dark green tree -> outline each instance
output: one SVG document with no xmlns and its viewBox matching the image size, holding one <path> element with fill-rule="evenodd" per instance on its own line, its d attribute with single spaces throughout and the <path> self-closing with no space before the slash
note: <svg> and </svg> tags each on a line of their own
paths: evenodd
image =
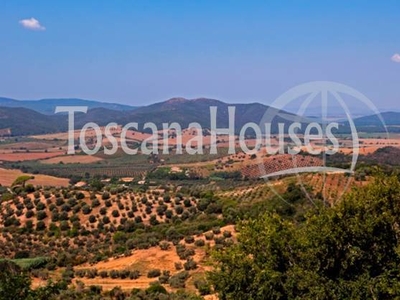
<svg viewBox="0 0 400 300">
<path fill-rule="evenodd" d="M 221 300 L 234 299 L 398 299 L 400 294 L 400 183 L 396 177 L 380 177 L 369 186 L 356 189 L 333 207 L 321 207 L 306 214 L 304 223 L 299 223 L 272 213 L 268 213 L 256 219 L 242 222 L 238 227 L 239 231 L 238 243 L 215 254 L 216 270 L 208 275 Z"/>
</svg>

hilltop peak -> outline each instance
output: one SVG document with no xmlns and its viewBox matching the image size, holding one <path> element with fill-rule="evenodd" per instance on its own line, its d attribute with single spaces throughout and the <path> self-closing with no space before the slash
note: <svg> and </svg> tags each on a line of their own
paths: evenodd
<svg viewBox="0 0 400 300">
<path fill-rule="evenodd" d="M 201 97 L 199 98 L 189 99 L 181 97 L 173 97 L 163 103 L 170 104 L 185 103 L 189 102 L 198 103 L 209 103 L 207 104 L 223 103 L 223 102 L 219 100 Z"/>
<path fill-rule="evenodd" d="M 187 99 L 182 97 L 174 97 L 172 98 L 171 98 L 168 100 L 164 102 L 168 104 L 181 103 L 191 101 Z"/>
</svg>

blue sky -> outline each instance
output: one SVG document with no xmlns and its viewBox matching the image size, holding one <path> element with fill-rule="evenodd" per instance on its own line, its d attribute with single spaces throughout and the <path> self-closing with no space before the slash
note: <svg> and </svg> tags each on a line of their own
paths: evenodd
<svg viewBox="0 0 400 300">
<path fill-rule="evenodd" d="M 69 1 L 1 0 L 0 5 L 0 96 L 22 99 L 73 97 L 139 105 L 157 102 L 176 96 L 191 98 L 210 97 L 233 103 L 242 102 L 255 102 L 270 103 L 282 93 L 295 85 L 314 80 L 333 80 L 352 86 L 367 95 L 381 108 L 395 108 L 400 98 L 400 62 L 392 60 L 393 55 L 400 54 L 400 1 L 228 1 L 158 1 L 154 0 L 120 1 Z M 29 20 L 23 24 L 20 20 Z"/>
</svg>

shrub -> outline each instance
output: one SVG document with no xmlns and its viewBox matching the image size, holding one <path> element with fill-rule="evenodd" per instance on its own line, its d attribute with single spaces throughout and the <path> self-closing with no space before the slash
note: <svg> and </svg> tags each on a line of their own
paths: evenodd
<svg viewBox="0 0 400 300">
<path fill-rule="evenodd" d="M 151 286 L 145 290 L 146 294 L 153 295 L 154 295 L 158 298 L 151 298 L 152 299 L 164 299 L 159 296 L 161 294 L 167 295 L 168 293 L 166 289 L 159 283 L 155 282 L 157 283 L 153 283 L 149 285 Z M 148 298 L 150 299 L 150 297 Z M 164 298 L 166 299 L 168 298 Z"/>
<path fill-rule="evenodd" d="M 36 230 L 38 231 L 42 231 L 46 229 L 46 226 L 44 222 L 42 221 L 38 221 L 36 225 Z"/>
<path fill-rule="evenodd" d="M 71 211 L 71 206 L 68 204 L 66 203 L 61 206 L 61 211 L 66 212 L 67 212 Z"/>
<path fill-rule="evenodd" d="M 82 213 L 85 215 L 87 215 L 91 213 L 91 209 L 90 206 L 86 205 L 85 204 L 82 208 Z"/>
<path fill-rule="evenodd" d="M 173 216 L 173 211 L 169 209 L 165 211 L 165 215 L 167 219 L 171 219 Z"/>
<path fill-rule="evenodd" d="M 63 198 L 60 197 L 56 199 L 56 205 L 58 206 L 62 206 L 65 202 L 63 199 Z"/>
<path fill-rule="evenodd" d="M 165 251 L 169 250 L 171 246 L 170 243 L 164 241 L 160 243 L 160 249 L 164 251 Z"/>
<path fill-rule="evenodd" d="M 75 270 L 75 276 L 79 278 L 82 278 L 86 276 L 86 270 L 82 269 L 78 270 Z"/>
<path fill-rule="evenodd" d="M 182 206 L 179 205 L 175 207 L 175 211 L 178 215 L 182 214 L 184 210 Z"/>
<path fill-rule="evenodd" d="M 230 238 L 232 235 L 230 231 L 225 231 L 227 230 L 223 231 L 223 237 L 228 238 Z"/>
<path fill-rule="evenodd" d="M 111 270 L 109 273 L 110 278 L 115 279 L 119 278 L 120 276 L 120 275 L 118 270 Z"/>
<path fill-rule="evenodd" d="M 153 278 L 158 277 L 162 274 L 161 273 L 160 269 L 153 269 L 149 271 L 147 275 L 148 278 Z"/>
<path fill-rule="evenodd" d="M 155 226 L 159 224 L 159 221 L 157 219 L 155 215 L 151 215 L 149 222 L 150 222 L 150 225 Z"/>
<path fill-rule="evenodd" d="M 207 240 L 211 240 L 215 237 L 214 236 L 213 232 L 208 232 L 204 234 L 204 235 L 206 239 Z"/>
<path fill-rule="evenodd" d="M 212 232 L 215 234 L 220 234 L 221 232 L 220 226 L 219 228 L 218 226 L 213 228 L 212 227 Z"/>
<path fill-rule="evenodd" d="M 184 237 L 186 238 L 184 239 L 187 244 L 191 244 L 194 243 L 195 239 L 193 236 L 186 236 L 188 237 Z"/>
<path fill-rule="evenodd" d="M 38 211 L 36 216 L 38 221 L 45 219 L 47 216 L 47 215 L 45 211 Z"/>
<path fill-rule="evenodd" d="M 123 279 L 127 278 L 130 274 L 130 271 L 128 270 L 121 270 L 120 273 L 120 278 Z"/>
<path fill-rule="evenodd" d="M 215 237 L 214 240 L 216 245 L 223 245 L 225 240 L 225 238 L 223 237 Z"/>
<path fill-rule="evenodd" d="M 39 211 L 43 210 L 47 207 L 46 206 L 43 202 L 38 202 L 36 206 L 36 210 Z"/>
<path fill-rule="evenodd" d="M 60 230 L 63 231 L 69 230 L 70 228 L 68 221 L 61 221 L 60 224 Z"/>
<path fill-rule="evenodd" d="M 34 212 L 32 210 L 28 210 L 25 214 L 25 216 L 28 220 L 29 219 L 34 216 Z"/>
<path fill-rule="evenodd" d="M 175 262 L 175 269 L 178 270 L 182 270 L 183 268 L 183 266 L 181 262 Z"/>
<path fill-rule="evenodd" d="M 95 278 L 98 274 L 97 269 L 90 269 L 86 271 L 86 277 L 90 279 Z"/>
<path fill-rule="evenodd" d="M 200 247 L 201 247 L 205 245 L 205 241 L 203 239 L 199 239 L 195 241 L 195 246 Z"/>
<path fill-rule="evenodd" d="M 169 282 L 168 281 L 171 275 L 170 276 L 170 271 L 166 270 L 163 271 L 161 276 L 159 276 L 159 281 L 161 284 L 165 284 Z"/>
<path fill-rule="evenodd" d="M 140 277 L 140 272 L 137 270 L 132 270 L 134 271 L 130 271 L 129 276 L 130 279 L 132 280 L 136 279 Z"/>
<path fill-rule="evenodd" d="M 191 270 L 195 270 L 197 267 L 197 263 L 191 258 L 187 260 L 184 264 L 184 269 L 187 271 Z"/>
<path fill-rule="evenodd" d="M 170 277 L 169 281 L 169 285 L 173 288 L 185 288 L 185 282 L 189 277 L 189 273 L 186 271 L 182 271 Z"/>
<path fill-rule="evenodd" d="M 94 208 L 100 206 L 100 201 L 96 198 L 94 198 L 91 203 L 91 207 Z"/>
<path fill-rule="evenodd" d="M 107 271 L 103 270 L 99 272 L 99 276 L 102 278 L 107 278 L 109 275 Z"/>
<path fill-rule="evenodd" d="M 211 294 L 211 287 L 209 283 L 204 279 L 198 279 L 194 281 L 194 285 L 199 292 L 199 294 L 203 296 Z"/>
<path fill-rule="evenodd" d="M 85 198 L 85 196 L 82 192 L 78 192 L 75 197 L 76 197 L 77 200 L 81 200 Z"/>
</svg>

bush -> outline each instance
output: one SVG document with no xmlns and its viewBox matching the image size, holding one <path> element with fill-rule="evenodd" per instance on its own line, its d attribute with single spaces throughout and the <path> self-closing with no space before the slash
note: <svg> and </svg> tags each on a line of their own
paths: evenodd
<svg viewBox="0 0 400 300">
<path fill-rule="evenodd" d="M 25 214 L 25 216 L 28 220 L 29 219 L 34 216 L 34 212 L 32 210 L 28 210 Z"/>
<path fill-rule="evenodd" d="M 184 239 L 187 244 L 191 244 L 194 243 L 195 239 L 193 236 L 186 236 L 188 237 L 184 237 L 186 238 Z"/>
<path fill-rule="evenodd" d="M 225 238 L 223 237 L 215 237 L 214 240 L 216 245 L 223 245 L 225 240 Z"/>
<path fill-rule="evenodd" d="M 191 258 L 187 260 L 184 264 L 184 268 L 186 271 L 193 270 L 197 269 L 197 263 Z"/>
<path fill-rule="evenodd" d="M 159 281 L 161 284 L 165 284 L 169 282 L 168 281 L 171 275 L 170 276 L 170 271 L 166 270 L 165 269 L 160 277 L 159 275 Z"/>
<path fill-rule="evenodd" d="M 195 246 L 200 247 L 201 247 L 205 245 L 205 241 L 203 239 L 199 239 L 195 241 Z"/>
<path fill-rule="evenodd" d="M 120 275 L 118 270 L 111 270 L 109 273 L 110 278 L 115 279 L 119 278 L 120 276 Z"/>
<path fill-rule="evenodd" d="M 112 212 L 112 216 L 115 218 L 119 217 L 120 215 L 119 211 L 117 210 L 113 210 Z"/>
<path fill-rule="evenodd" d="M 110 198 L 110 193 L 108 192 L 103 192 L 102 197 L 103 200 L 106 200 Z"/>
<path fill-rule="evenodd" d="M 209 283 L 204 279 L 198 279 L 194 281 L 194 285 L 201 295 L 203 296 L 211 294 L 211 287 Z"/>
<path fill-rule="evenodd" d="M 44 222 L 42 221 L 38 221 L 36 225 L 36 230 L 38 231 L 42 231 L 46 229 L 46 226 Z"/>
<path fill-rule="evenodd" d="M 77 200 L 81 200 L 85 198 L 85 196 L 82 192 L 78 192 L 75 197 L 76 197 Z"/>
<path fill-rule="evenodd" d="M 213 232 L 208 232 L 204 234 L 204 235 L 206 239 L 207 240 L 211 240 L 215 237 L 214 236 Z"/>
<path fill-rule="evenodd" d="M 169 250 L 171 246 L 170 243 L 164 241 L 160 243 L 160 249 L 164 251 L 165 251 Z"/>
<path fill-rule="evenodd" d="M 82 269 L 78 270 L 75 270 L 75 276 L 79 278 L 82 278 L 86 276 L 86 270 Z"/>
<path fill-rule="evenodd" d="M 186 271 L 182 271 L 170 277 L 169 281 L 169 285 L 173 288 L 185 288 L 185 283 L 186 281 L 189 277 L 189 273 Z"/>
<path fill-rule="evenodd" d="M 90 279 L 95 278 L 98 274 L 97 269 L 90 269 L 86 271 L 86 277 Z"/>
<path fill-rule="evenodd" d="M 38 211 L 36 216 L 38 221 L 45 219 L 47 216 L 47 215 L 45 211 Z"/>
<path fill-rule="evenodd" d="M 216 234 L 220 234 L 221 232 L 221 231 L 220 227 L 216 226 L 218 227 L 214 227 L 212 230 L 213 233 Z"/>
<path fill-rule="evenodd" d="M 100 201 L 96 198 L 95 197 L 92 201 L 91 206 L 93 208 L 100 206 Z"/>
<path fill-rule="evenodd" d="M 138 279 L 140 276 L 140 272 L 137 270 L 132 270 L 134 271 L 130 271 L 129 276 L 129 277 L 131 280 Z"/>
<path fill-rule="evenodd" d="M 181 262 L 175 262 L 175 269 L 178 270 L 182 270 L 183 268 L 183 266 Z"/>
<path fill-rule="evenodd" d="M 46 205 L 42 202 L 38 202 L 36 206 L 36 210 L 39 211 L 41 211 L 45 209 L 46 207 Z"/>
<path fill-rule="evenodd" d="M 107 278 L 109 275 L 107 271 L 103 270 L 99 272 L 99 276 L 102 278 Z"/>
<path fill-rule="evenodd" d="M 164 287 L 161 284 L 157 283 L 152 283 L 149 288 L 146 289 L 146 294 L 152 294 L 157 295 L 157 299 L 162 299 L 158 296 L 161 294 L 163 294 L 167 295 L 168 293 Z"/>
<path fill-rule="evenodd" d="M 153 269 L 149 271 L 147 275 L 148 278 L 153 278 L 158 277 L 162 274 L 161 273 L 160 269 Z"/>
<path fill-rule="evenodd" d="M 82 213 L 85 215 L 87 215 L 91 213 L 92 209 L 89 207 L 91 206 L 85 205 L 82 207 Z"/>
<path fill-rule="evenodd" d="M 232 235 L 230 231 L 225 231 L 227 230 L 223 231 L 223 237 L 228 238 L 230 238 Z"/>
<path fill-rule="evenodd" d="M 175 207 L 175 211 L 178 215 L 182 214 L 184 210 L 182 206 L 179 205 Z"/>
</svg>

